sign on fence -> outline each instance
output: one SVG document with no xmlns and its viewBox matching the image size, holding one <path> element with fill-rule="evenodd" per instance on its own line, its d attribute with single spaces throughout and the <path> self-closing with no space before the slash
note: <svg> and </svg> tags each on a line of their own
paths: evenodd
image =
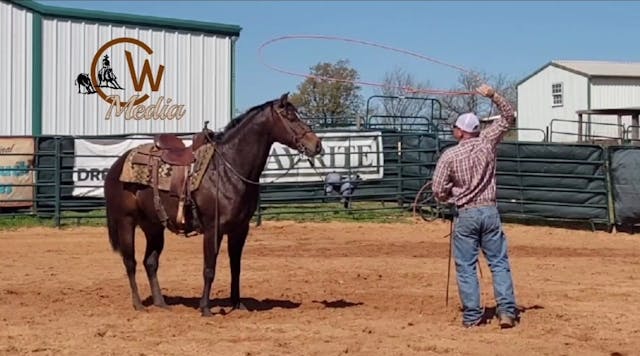
<svg viewBox="0 0 640 356">
<path fill-rule="evenodd" d="M 322 139 L 324 153 L 313 158 L 314 166 L 311 166 L 307 159 L 300 159 L 297 151 L 278 143 L 273 144 L 264 172 L 259 180 L 264 183 L 273 182 L 279 183 L 290 182 L 302 182 L 323 181 L 326 175 L 330 172 L 359 174 L 361 179 L 379 179 L 383 177 L 384 167 L 382 132 L 376 131 L 374 132 L 329 132 L 316 134 Z"/>
<path fill-rule="evenodd" d="M 128 150 L 142 144 L 154 142 L 152 138 L 134 138 L 130 139 L 120 140 L 90 140 L 78 139 L 74 140 L 75 152 L 73 180 L 74 184 L 73 196 L 84 197 L 104 197 L 104 191 L 103 193 L 104 180 L 109 169 L 119 156 L 123 154 Z M 190 145 L 192 140 L 183 138 L 184 145 Z"/>
<path fill-rule="evenodd" d="M 0 207 L 27 207 L 32 206 L 34 175 L 33 170 L 34 138 L 0 138 Z"/>
<path fill-rule="evenodd" d="M 280 182 L 300 182 L 323 181 L 326 175 L 330 172 L 359 174 L 362 180 L 383 178 L 383 149 L 381 132 L 346 132 L 340 133 L 318 133 L 323 142 L 324 154 L 313 159 L 314 167 L 305 159 L 298 160 L 299 156 L 298 152 L 276 142 L 271 148 L 264 172 L 259 180 L 264 183 L 273 181 Z M 138 145 L 153 142 L 151 138 L 144 139 L 106 140 L 91 140 L 75 139 L 75 154 L 73 178 L 74 182 L 73 196 L 82 197 L 103 197 L 104 180 L 109 169 L 118 157 L 128 150 Z M 182 139 L 186 146 L 191 144 L 191 139 Z"/>
</svg>

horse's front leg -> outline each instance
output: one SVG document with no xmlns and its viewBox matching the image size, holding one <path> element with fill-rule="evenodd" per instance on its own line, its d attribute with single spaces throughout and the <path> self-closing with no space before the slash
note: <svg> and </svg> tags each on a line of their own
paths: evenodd
<svg viewBox="0 0 640 356">
<path fill-rule="evenodd" d="M 244 246 L 249 229 L 249 222 L 241 226 L 228 235 L 228 253 L 230 262 L 231 280 L 231 293 L 230 298 L 233 309 L 247 310 L 246 306 L 240 301 L 240 282 L 241 262 L 241 258 Z"/>
<path fill-rule="evenodd" d="M 200 305 L 202 316 L 210 316 L 212 315 L 209 304 L 210 302 L 210 294 L 215 275 L 216 262 L 219 248 L 223 235 L 219 232 L 217 237 L 214 230 L 210 229 L 205 232 L 203 239 L 204 266 L 203 273 L 204 285 Z"/>
</svg>

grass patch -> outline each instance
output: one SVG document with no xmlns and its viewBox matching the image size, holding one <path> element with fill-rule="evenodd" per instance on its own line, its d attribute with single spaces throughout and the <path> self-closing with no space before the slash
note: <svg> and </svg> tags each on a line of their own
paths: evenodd
<svg viewBox="0 0 640 356">
<path fill-rule="evenodd" d="M 53 219 L 45 218 L 29 215 L 18 216 L 17 214 L 13 216 L 0 216 L 0 230 L 11 230 L 28 227 L 54 227 L 55 225 Z"/>
<path fill-rule="evenodd" d="M 262 221 L 277 221 L 314 222 L 356 222 L 387 223 L 413 223 L 413 214 L 406 203 L 405 208 L 401 208 L 394 202 L 353 202 L 351 209 L 345 209 L 341 203 L 307 203 L 265 206 L 260 211 Z M 32 227 L 55 227 L 55 220 L 49 216 L 35 216 L 31 211 L 24 211 L 21 216 L 17 211 L 12 214 L 0 214 L 0 230 L 9 230 Z M 70 228 L 78 226 L 106 226 L 106 211 L 102 209 L 82 211 L 63 211 L 60 221 L 61 228 Z M 581 230 L 593 228 L 587 221 L 576 221 L 537 219 L 506 215 L 501 218 L 504 223 L 508 223 L 535 226 L 560 227 Z M 595 224 L 596 230 L 609 230 L 606 224 Z M 257 211 L 252 220 L 252 224 L 257 223 Z"/>
<path fill-rule="evenodd" d="M 51 214 L 44 214 L 41 216 L 37 216 L 30 213 L 30 215 L 20 215 L 14 214 L 0 215 L 0 230 L 8 230 L 31 227 L 55 227 L 55 221 Z M 104 209 L 98 210 L 73 212 L 75 211 L 70 211 L 61 213 L 60 227 L 89 226 L 106 226 L 106 214 Z"/>
<path fill-rule="evenodd" d="M 396 203 L 358 202 L 352 204 L 351 209 L 345 209 L 341 203 L 294 204 L 263 207 L 261 213 L 261 221 L 281 221 L 286 220 L 300 222 L 330 222 L 334 221 L 347 222 L 401 223 L 407 223 L 411 222 L 412 213 L 406 209 L 400 209 Z M 62 213 L 60 220 L 60 228 L 66 228 L 80 226 L 106 226 L 106 211 L 102 209 L 87 211 L 66 211 Z M 0 230 L 8 230 L 29 227 L 55 227 L 55 220 L 50 216 L 18 215 L 0 215 Z M 253 218 L 251 223 L 257 223 L 257 211 Z"/>
<path fill-rule="evenodd" d="M 347 222 L 401 223 L 407 223 L 411 222 L 412 213 L 406 209 L 402 209 L 395 203 L 360 202 L 358 203 L 353 203 L 350 209 L 344 208 L 342 204 L 336 203 L 312 204 L 294 204 L 271 206 L 262 209 L 261 214 L 262 221 L 280 221 L 284 220 L 300 222 L 330 222 L 334 221 Z M 255 222 L 256 216 L 253 217 Z"/>
</svg>

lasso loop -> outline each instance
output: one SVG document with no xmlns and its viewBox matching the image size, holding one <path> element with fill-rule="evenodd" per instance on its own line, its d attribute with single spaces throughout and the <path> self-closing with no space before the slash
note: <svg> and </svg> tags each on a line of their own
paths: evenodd
<svg viewBox="0 0 640 356">
<path fill-rule="evenodd" d="M 339 82 L 344 82 L 377 87 L 398 89 L 408 93 L 414 93 L 450 95 L 476 95 L 477 93 L 470 91 L 454 91 L 438 89 L 424 89 L 401 86 L 386 85 L 381 83 L 343 79 L 300 73 L 291 71 L 276 67 L 265 62 L 262 55 L 262 50 L 269 45 L 278 41 L 293 39 L 312 39 L 335 40 L 360 44 L 384 49 L 405 54 L 452 68 L 465 73 L 472 74 L 473 72 L 462 67 L 451 64 L 410 51 L 389 46 L 366 41 L 334 36 L 320 35 L 286 35 L 280 37 L 274 38 L 263 43 L 258 50 L 258 55 L 263 65 L 275 71 L 290 75 L 306 78 Z"/>
</svg>

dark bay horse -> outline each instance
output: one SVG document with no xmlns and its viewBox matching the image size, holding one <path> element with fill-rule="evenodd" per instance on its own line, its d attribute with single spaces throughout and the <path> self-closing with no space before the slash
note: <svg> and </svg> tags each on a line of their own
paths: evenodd
<svg viewBox="0 0 640 356">
<path fill-rule="evenodd" d="M 200 305 L 202 316 L 210 316 L 210 293 L 215 274 L 217 256 L 222 238 L 226 233 L 232 280 L 230 298 L 233 309 L 247 309 L 241 302 L 239 282 L 242 252 L 248 232 L 251 219 L 257 207 L 259 188 L 258 180 L 264 169 L 273 143 L 278 142 L 312 158 L 323 150 L 321 140 L 299 117 L 295 106 L 288 101 L 288 92 L 279 98 L 254 107 L 234 119 L 220 133 L 204 132 L 206 140 L 199 134 L 194 137 L 193 144 L 215 144 L 215 150 L 198 190 L 193 192 L 192 199 L 197 206 L 203 240 L 204 263 L 203 274 L 204 283 Z M 134 243 L 135 226 L 140 226 L 145 235 L 147 243 L 144 258 L 144 265 L 150 284 L 154 305 L 167 308 L 157 277 L 159 258 L 164 246 L 164 226 L 158 217 L 154 207 L 152 187 L 144 185 L 120 182 L 119 177 L 128 152 L 117 159 L 106 176 L 104 189 L 106 201 L 109 240 L 113 249 L 121 254 L 130 284 L 133 306 L 137 310 L 143 310 L 135 278 L 136 266 Z M 161 202 L 174 222 L 177 209 L 177 200 L 164 192 L 160 192 Z M 166 227 L 171 230 L 169 222 Z"/>
</svg>

